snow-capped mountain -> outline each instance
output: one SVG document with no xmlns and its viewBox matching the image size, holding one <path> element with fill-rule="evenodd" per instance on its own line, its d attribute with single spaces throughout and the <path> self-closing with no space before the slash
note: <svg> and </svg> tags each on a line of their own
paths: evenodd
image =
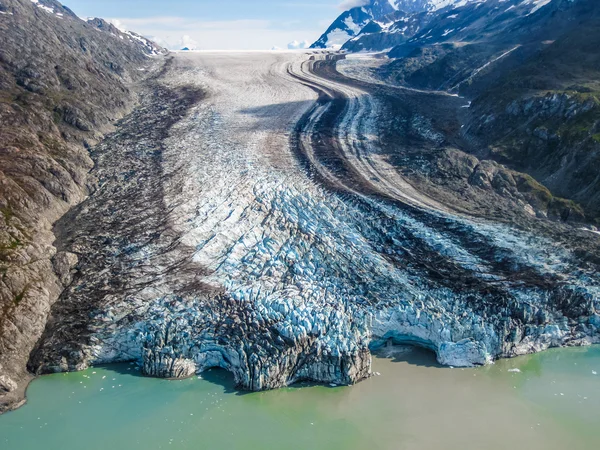
<svg viewBox="0 0 600 450">
<path fill-rule="evenodd" d="M 311 48 L 331 48 L 338 49 L 351 38 L 359 34 L 360 32 L 373 18 L 372 14 L 364 7 L 356 7 L 342 13 L 316 42 L 312 44 Z"/>
<path fill-rule="evenodd" d="M 573 0 L 414 0 L 399 0 L 404 6 L 409 5 L 417 10 L 417 5 L 425 9 L 409 13 L 399 10 L 392 16 L 388 15 L 387 18 L 394 21 L 378 30 L 368 24 L 355 36 L 347 41 L 341 48 L 349 52 L 395 50 L 391 56 L 399 56 L 416 47 L 430 47 L 434 45 L 472 42 L 485 40 L 493 35 L 494 42 L 499 42 L 524 29 L 517 24 L 522 22 L 526 25 L 533 17 L 553 10 L 561 3 L 573 4 Z M 509 28 L 515 28 L 516 31 L 506 32 Z"/>
<path fill-rule="evenodd" d="M 430 24 L 441 18 L 448 19 L 446 26 L 442 32 L 443 37 L 452 38 L 452 34 L 465 29 L 475 21 L 492 22 L 483 12 L 482 5 L 486 7 L 485 11 L 496 16 L 503 14 L 525 16 L 532 14 L 552 2 L 552 0 L 372 0 L 363 6 L 353 8 L 341 14 L 322 36 L 311 47 L 316 48 L 342 48 L 348 51 L 378 51 L 394 47 L 416 36 Z M 469 15 L 464 22 L 460 20 Z"/>
<path fill-rule="evenodd" d="M 366 25 L 373 21 L 381 20 L 386 16 L 393 13 L 398 10 L 393 0 L 372 0 L 364 6 L 355 7 L 341 14 L 318 40 L 312 44 L 311 48 L 329 48 L 338 49 L 350 39 L 355 36 L 357 36 Z M 411 1 L 409 0 L 400 0 L 403 1 Z"/>
<path fill-rule="evenodd" d="M 371 31 L 379 27 L 383 29 L 399 20 L 405 20 L 408 15 L 435 11 L 445 8 L 463 6 L 470 3 L 481 3 L 487 0 L 369 0 L 362 6 L 358 6 L 346 11 L 339 16 L 319 39 L 310 48 L 328 48 L 339 49 L 348 41 L 362 33 L 365 26 L 371 24 Z M 534 1 L 547 1 L 545 0 L 530 0 Z"/>
</svg>

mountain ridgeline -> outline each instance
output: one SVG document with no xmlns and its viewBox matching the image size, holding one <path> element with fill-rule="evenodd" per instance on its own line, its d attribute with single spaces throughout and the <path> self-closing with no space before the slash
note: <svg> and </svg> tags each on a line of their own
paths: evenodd
<svg viewBox="0 0 600 450">
<path fill-rule="evenodd" d="M 370 69 L 372 76 L 386 83 L 426 91 L 440 91 L 465 97 L 471 106 L 461 113 L 463 138 L 468 144 L 461 149 L 491 163 L 524 174 L 528 179 L 525 189 L 536 198 L 536 215 L 561 220 L 584 221 L 600 225 L 600 83 L 600 55 L 597 50 L 600 39 L 600 4 L 593 0 L 392 0 L 384 2 L 375 0 L 343 13 L 315 44 L 313 48 L 339 48 L 346 53 L 375 52 L 386 58 Z"/>
</svg>

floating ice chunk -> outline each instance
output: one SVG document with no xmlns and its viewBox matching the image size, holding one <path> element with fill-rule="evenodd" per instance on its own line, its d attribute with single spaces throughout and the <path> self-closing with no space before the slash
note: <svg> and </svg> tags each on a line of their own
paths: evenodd
<svg viewBox="0 0 600 450">
<path fill-rule="evenodd" d="M 597 372 L 593 370 L 592 369 L 592 374 L 595 375 L 597 375 Z"/>
<path fill-rule="evenodd" d="M 516 368 L 511 368 L 513 369 L 509 369 L 508 372 L 520 373 L 521 371 L 520 369 Z"/>
</svg>

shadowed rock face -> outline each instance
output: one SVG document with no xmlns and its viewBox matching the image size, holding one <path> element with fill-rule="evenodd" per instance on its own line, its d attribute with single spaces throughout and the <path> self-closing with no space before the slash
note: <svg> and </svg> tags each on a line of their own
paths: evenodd
<svg viewBox="0 0 600 450">
<path fill-rule="evenodd" d="M 130 111 L 135 101 L 131 86 L 156 64 L 148 55 L 159 53 L 157 46 L 152 49 L 132 37 L 103 31 L 79 19 L 67 8 L 54 1 L 2 0 L 0 4 L 0 150 L 0 374 L 0 412 L 20 399 L 29 376 L 24 368 L 30 352 L 43 331 L 50 307 L 71 279 L 71 273 L 78 260 L 76 254 L 57 251 L 53 244 L 52 224 L 74 205 L 85 198 L 95 181 L 87 175 L 93 164 L 86 148 L 101 139 L 102 134 L 110 130 L 112 122 Z"/>
</svg>

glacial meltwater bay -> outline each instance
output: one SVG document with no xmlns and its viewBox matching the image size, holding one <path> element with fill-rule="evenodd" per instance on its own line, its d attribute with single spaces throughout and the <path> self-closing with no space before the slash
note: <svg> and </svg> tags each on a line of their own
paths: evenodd
<svg viewBox="0 0 600 450">
<path fill-rule="evenodd" d="M 235 390 L 232 379 L 226 371 L 213 369 L 198 377 L 177 381 L 141 377 L 132 364 L 93 368 L 82 372 L 44 376 L 34 381 L 28 389 L 28 403 L 20 409 L 0 417 L 0 447 L 4 449 L 115 449 L 462 449 L 558 449 L 583 450 L 597 448 L 600 423 L 600 346 L 586 348 L 560 349 L 498 362 L 492 366 L 475 369 L 444 368 L 437 366 L 433 354 L 413 347 L 388 347 L 374 357 L 373 371 L 379 375 L 349 387 L 299 386 L 263 392 L 241 393 Z"/>
</svg>

